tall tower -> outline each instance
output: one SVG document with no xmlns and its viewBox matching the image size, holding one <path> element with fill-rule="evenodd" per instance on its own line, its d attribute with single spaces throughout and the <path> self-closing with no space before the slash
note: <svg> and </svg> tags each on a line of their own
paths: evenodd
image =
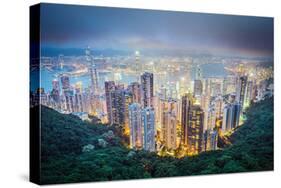
<svg viewBox="0 0 281 188">
<path fill-rule="evenodd" d="M 142 133 L 141 108 L 140 104 L 136 103 L 132 103 L 129 107 L 129 118 L 130 136 L 130 147 L 133 148 L 138 148 L 136 149 L 142 148 L 142 141 L 143 143 Z"/>
<path fill-rule="evenodd" d="M 133 102 L 138 103 L 140 104 L 141 102 L 141 86 L 138 82 L 134 82 L 132 83 L 128 86 L 129 90 L 132 94 L 133 100 Z"/>
<path fill-rule="evenodd" d="M 62 86 L 63 91 L 69 90 L 70 88 L 70 80 L 68 76 L 64 74 L 61 76 L 61 80 Z"/>
<path fill-rule="evenodd" d="M 204 119 L 204 113 L 202 109 L 199 105 L 193 105 L 190 110 L 189 113 L 188 130 L 187 128 L 188 138 L 188 148 L 189 152 L 193 154 L 197 154 L 201 152 L 202 150 L 203 133 Z"/>
<path fill-rule="evenodd" d="M 203 91 L 203 85 L 201 80 L 195 80 L 194 83 L 194 96 L 201 96 Z"/>
<path fill-rule="evenodd" d="M 145 72 L 145 73 L 141 75 L 141 104 L 143 108 L 148 107 L 153 107 L 153 75 L 152 73 Z"/>
<path fill-rule="evenodd" d="M 177 135 L 176 126 L 177 125 L 176 116 L 174 112 L 175 111 L 166 111 L 164 112 L 163 113 L 163 119 L 162 130 L 162 135 L 165 146 L 169 149 L 176 149 L 176 139 Z"/>
<path fill-rule="evenodd" d="M 106 105 L 107 113 L 108 121 L 111 125 L 113 122 L 112 111 L 112 107 L 111 92 L 115 90 L 115 82 L 113 81 L 106 81 L 105 84 L 105 93 L 106 101 Z"/>
<path fill-rule="evenodd" d="M 138 75 L 139 70 L 141 72 L 142 71 L 142 67 L 140 63 L 140 52 L 139 51 L 135 51 L 135 67 L 136 75 Z"/>
<path fill-rule="evenodd" d="M 244 101 L 246 92 L 247 80 L 247 76 L 242 76 L 238 78 L 236 89 L 236 99 L 237 99 L 236 101 L 241 105 L 241 109 L 243 109 L 244 105 Z"/>
<path fill-rule="evenodd" d="M 111 109 L 112 121 L 111 123 L 119 124 L 120 125 L 124 125 L 125 123 L 125 91 L 121 88 L 116 88 L 115 90 L 111 91 L 110 95 L 111 99 Z"/>
<path fill-rule="evenodd" d="M 88 61 L 90 75 L 91 79 L 91 91 L 93 95 L 98 94 L 98 78 L 97 74 L 96 65 L 94 63 L 94 59 L 92 55 L 91 56 L 91 51 L 89 47 L 85 50 L 86 57 L 87 63 Z"/>
<path fill-rule="evenodd" d="M 196 71 L 195 80 L 201 80 L 202 78 L 202 71 L 200 65 L 197 65 L 196 67 Z"/>
<path fill-rule="evenodd" d="M 182 140 L 184 145 L 187 145 L 188 143 L 188 133 L 187 133 L 189 117 L 189 113 L 192 103 L 192 96 L 186 94 L 182 97 L 182 101 L 181 109 L 182 107 L 181 114 L 182 112 L 181 119 L 181 124 Z"/>
<path fill-rule="evenodd" d="M 155 151 L 155 113 L 153 108 L 149 107 L 142 109 L 142 119 L 143 135 L 143 146 L 144 150 L 151 151 Z"/>
</svg>

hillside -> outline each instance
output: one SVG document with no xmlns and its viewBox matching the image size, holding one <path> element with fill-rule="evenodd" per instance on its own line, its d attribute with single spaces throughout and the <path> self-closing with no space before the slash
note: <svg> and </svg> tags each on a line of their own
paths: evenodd
<svg viewBox="0 0 281 188">
<path fill-rule="evenodd" d="M 273 170 L 273 100 L 272 98 L 253 105 L 247 112 L 247 121 L 234 133 L 230 139 L 233 144 L 222 151 L 215 151 L 203 153 L 197 156 L 178 159 L 170 157 L 159 157 L 154 153 L 150 153 L 143 151 L 132 151 L 124 147 L 121 143 L 122 137 L 120 128 L 101 125 L 95 125 L 85 122 L 74 116 L 70 115 L 64 115 L 46 107 L 42 107 L 42 153 L 41 184 L 60 183 L 67 183 L 81 181 L 97 181 L 161 177 L 195 175 L 203 174 L 224 173 Z"/>
</svg>

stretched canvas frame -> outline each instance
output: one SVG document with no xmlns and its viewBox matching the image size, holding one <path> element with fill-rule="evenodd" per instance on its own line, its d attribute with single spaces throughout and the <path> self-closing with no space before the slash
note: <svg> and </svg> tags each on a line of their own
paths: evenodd
<svg viewBox="0 0 281 188">
<path fill-rule="evenodd" d="M 47 184 L 136 179 L 230 173 L 274 170 L 273 152 L 273 124 L 274 118 L 273 100 L 274 96 L 273 53 L 273 18 L 152 10 L 53 4 L 42 3 L 30 7 L 30 181 L 39 184 Z"/>
</svg>

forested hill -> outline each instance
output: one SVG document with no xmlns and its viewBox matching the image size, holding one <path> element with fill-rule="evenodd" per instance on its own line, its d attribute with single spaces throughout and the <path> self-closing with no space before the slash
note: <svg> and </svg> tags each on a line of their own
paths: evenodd
<svg viewBox="0 0 281 188">
<path fill-rule="evenodd" d="M 123 146 L 122 141 L 123 140 L 120 128 L 101 125 L 95 125 L 82 121 L 78 118 L 72 115 L 64 115 L 46 107 L 42 107 L 41 143 L 42 147 L 41 184 L 62 183 L 66 183 L 82 181 L 98 181 L 128 179 L 194 175 L 203 174 L 223 173 L 255 171 L 273 170 L 273 100 L 272 98 L 253 105 L 247 112 L 247 121 L 234 133 L 230 139 L 233 144 L 229 147 L 221 151 L 216 151 L 203 153 L 197 156 L 178 159 L 170 157 L 160 157 L 153 153 L 142 151 L 132 151 Z"/>
</svg>

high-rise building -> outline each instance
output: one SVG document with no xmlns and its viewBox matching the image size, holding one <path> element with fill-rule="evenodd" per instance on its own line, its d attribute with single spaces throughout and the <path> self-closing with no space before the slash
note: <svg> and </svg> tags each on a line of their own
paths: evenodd
<svg viewBox="0 0 281 188">
<path fill-rule="evenodd" d="M 203 91 L 203 87 L 202 82 L 201 80 L 194 80 L 194 96 L 201 96 Z"/>
<path fill-rule="evenodd" d="M 60 91 L 59 81 L 57 79 L 53 79 L 52 84 L 52 85 L 53 88 L 51 89 L 55 90 Z"/>
<path fill-rule="evenodd" d="M 111 105 L 112 123 L 115 124 L 124 125 L 125 123 L 125 90 L 123 89 L 118 89 L 116 88 L 115 90 L 111 91 L 110 95 L 111 101 Z"/>
<path fill-rule="evenodd" d="M 151 73 L 145 72 L 145 73 L 141 75 L 141 104 L 143 108 L 148 107 L 153 107 L 153 91 L 154 93 L 153 86 L 153 74 Z"/>
<path fill-rule="evenodd" d="M 139 149 L 142 148 L 143 142 L 142 130 L 142 126 L 141 105 L 137 103 L 131 103 L 133 104 L 129 105 L 129 118 L 130 136 L 130 147 L 133 148 Z"/>
<path fill-rule="evenodd" d="M 59 105 L 60 101 L 60 90 L 59 81 L 56 79 L 55 78 L 52 82 L 53 90 L 52 88 L 51 95 L 52 99 L 54 102 L 54 108 L 57 109 L 59 108 L 60 104 Z"/>
<path fill-rule="evenodd" d="M 124 125 L 125 130 L 125 134 L 129 134 L 129 107 L 133 102 L 133 97 L 131 92 L 126 91 L 125 94 L 125 104 L 124 108 L 125 112 L 124 117 L 125 115 L 125 127 Z"/>
<path fill-rule="evenodd" d="M 143 149 L 147 150 L 148 151 L 155 151 L 155 113 L 153 108 L 151 107 L 147 107 L 142 110 L 142 118 L 143 136 Z"/>
<path fill-rule="evenodd" d="M 198 65 L 196 66 L 195 79 L 197 80 L 201 80 L 202 78 L 202 71 L 200 65 Z"/>
<path fill-rule="evenodd" d="M 99 88 L 98 85 L 98 76 L 95 63 L 94 64 L 94 59 L 92 55 L 91 56 L 91 51 L 89 47 L 85 50 L 86 58 L 86 59 L 89 65 L 89 69 L 91 82 L 91 91 L 93 95 L 99 94 L 98 93 Z"/>
<path fill-rule="evenodd" d="M 142 66 L 140 62 L 140 52 L 139 51 L 135 51 L 135 70 L 138 76 L 138 72 L 142 72 Z"/>
<path fill-rule="evenodd" d="M 82 88 L 82 82 L 79 82 L 75 84 L 75 96 L 74 94 L 75 100 L 75 108 L 74 106 L 75 112 L 82 112 L 86 111 L 84 109 L 83 99 Z"/>
<path fill-rule="evenodd" d="M 135 103 L 141 103 L 141 86 L 138 82 L 134 82 L 132 83 L 128 86 L 129 90 L 132 94 L 134 104 Z"/>
<path fill-rule="evenodd" d="M 181 126 L 182 140 L 184 145 L 187 145 L 188 143 L 188 136 L 187 132 L 188 126 L 189 116 L 189 112 L 192 104 L 192 100 L 193 100 L 191 95 L 189 94 L 185 94 L 182 98 L 181 103 L 182 101 L 181 109 L 182 107 L 181 114 L 182 112 L 181 119 Z"/>
<path fill-rule="evenodd" d="M 218 131 L 216 130 L 206 130 L 204 133 L 204 143 L 203 150 L 206 151 L 217 150 L 218 138 Z"/>
<path fill-rule="evenodd" d="M 188 152 L 192 154 L 197 154 L 201 152 L 202 150 L 203 132 L 204 114 L 203 110 L 202 109 L 199 105 L 192 105 L 189 112 L 189 118 L 187 131 L 188 137 Z"/>
<path fill-rule="evenodd" d="M 247 76 L 240 76 L 242 77 L 238 77 L 236 89 L 236 101 L 240 104 L 242 109 L 243 109 L 244 104 L 245 94 L 247 83 Z"/>
<path fill-rule="evenodd" d="M 105 84 L 105 92 L 107 112 L 108 118 L 108 122 L 111 124 L 113 124 L 112 110 L 112 106 L 111 103 L 112 105 L 111 96 L 111 92 L 115 90 L 115 82 L 113 81 L 106 81 Z"/>
<path fill-rule="evenodd" d="M 233 102 L 235 103 L 227 104 L 224 108 L 224 110 L 222 122 L 222 129 L 221 129 L 223 133 L 224 133 L 232 129 L 236 128 L 239 124 L 239 120 L 241 108 L 241 105 L 237 102 Z"/>
<path fill-rule="evenodd" d="M 70 80 L 68 76 L 66 75 L 62 75 L 61 78 L 62 88 L 63 90 L 67 90 L 70 89 Z"/>
<path fill-rule="evenodd" d="M 74 103 L 75 103 L 74 94 L 73 90 L 67 90 L 64 92 L 65 104 L 65 110 L 70 113 L 73 112 L 75 112 Z"/>
<path fill-rule="evenodd" d="M 244 102 L 244 106 L 242 107 L 246 108 L 249 107 L 249 106 L 253 100 L 254 99 L 253 95 L 254 97 L 253 92 L 254 94 L 254 86 L 253 81 L 248 81 L 247 84 L 246 88 Z"/>
<path fill-rule="evenodd" d="M 162 134 L 162 140 L 164 141 L 164 145 L 165 145 L 167 149 L 176 149 L 177 145 L 176 143 L 177 137 L 177 133 L 176 129 L 177 123 L 175 113 L 172 111 L 165 111 L 167 112 L 163 112 L 163 117 L 162 130 L 161 128 Z"/>
</svg>

